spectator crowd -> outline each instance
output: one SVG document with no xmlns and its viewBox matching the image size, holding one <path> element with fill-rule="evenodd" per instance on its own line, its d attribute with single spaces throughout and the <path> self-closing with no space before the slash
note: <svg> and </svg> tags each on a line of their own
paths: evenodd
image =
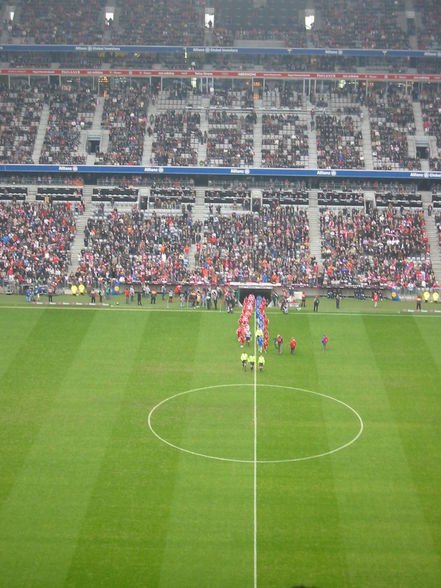
<svg viewBox="0 0 441 588">
<path fill-rule="evenodd" d="M 143 85 L 127 85 L 109 90 L 105 99 L 103 113 L 102 127 L 109 131 L 109 142 L 107 151 L 98 153 L 94 164 L 119 165 L 141 165 L 147 121 L 147 112 L 149 101 L 147 86 Z"/>
<path fill-rule="evenodd" d="M 279 206 L 275 200 L 272 206 L 265 206 L 255 213 L 238 214 L 234 213 L 230 216 L 212 215 L 204 222 L 204 234 L 200 244 L 197 248 L 196 266 L 199 272 L 198 278 L 205 282 L 225 284 L 234 281 L 272 282 L 287 285 L 294 284 L 317 285 L 318 267 L 315 259 L 311 257 L 309 246 L 309 228 L 306 210 L 298 209 L 292 206 Z"/>
<path fill-rule="evenodd" d="M 23 202 L 15 204 L 0 203 L 0 280 L 14 282 L 20 285 L 50 284 L 62 286 L 66 285 L 67 269 L 70 262 L 70 247 L 74 237 L 76 228 L 74 213 L 69 204 L 33 203 Z"/>
<path fill-rule="evenodd" d="M 124 283 L 135 282 L 188 282 L 190 277 L 188 258 L 189 250 L 197 231 L 197 223 L 193 223 L 191 216 L 185 213 L 177 216 L 159 216 L 154 212 L 148 218 L 135 207 L 130 212 L 122 213 L 115 209 L 107 215 L 98 214 L 89 219 L 86 227 L 84 247 L 78 268 L 71 279 L 75 281 L 80 279 L 89 286 L 96 286 L 113 281 Z"/>
<path fill-rule="evenodd" d="M 324 270 L 323 284 L 327 286 L 344 285 L 353 286 L 388 287 L 392 286 L 410 288 L 431 287 L 435 281 L 430 259 L 430 253 L 423 212 L 409 209 L 402 212 L 390 207 L 384 210 L 375 210 L 368 214 L 359 209 L 345 209 L 335 212 L 325 209 L 321 210 L 320 221 Z"/>
<path fill-rule="evenodd" d="M 40 164 L 84 164 L 86 160 L 85 155 L 79 152 L 81 135 L 81 131 L 86 130 L 91 127 L 93 115 L 96 107 L 96 97 L 89 86 L 85 83 L 79 82 L 65 85 L 52 89 L 49 95 L 49 118 L 44 141 L 40 158 Z"/>
</svg>

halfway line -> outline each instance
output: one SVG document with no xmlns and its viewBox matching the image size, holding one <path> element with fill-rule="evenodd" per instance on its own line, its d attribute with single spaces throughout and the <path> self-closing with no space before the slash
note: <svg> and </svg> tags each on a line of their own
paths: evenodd
<svg viewBox="0 0 441 588">
<path fill-rule="evenodd" d="M 256 355 L 256 316 L 257 306 L 254 313 L 254 354 L 255 358 L 254 375 L 254 588 L 257 588 L 257 367 L 258 363 Z"/>
</svg>

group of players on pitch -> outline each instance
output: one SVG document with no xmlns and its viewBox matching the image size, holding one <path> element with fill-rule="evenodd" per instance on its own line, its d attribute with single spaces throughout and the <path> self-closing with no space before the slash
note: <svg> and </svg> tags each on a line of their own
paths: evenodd
<svg viewBox="0 0 441 588">
<path fill-rule="evenodd" d="M 259 356 L 257 362 L 258 370 L 262 372 L 265 365 L 265 357 L 263 356 L 262 339 L 262 333 L 260 327 L 256 331 L 256 341 L 259 352 Z M 248 366 L 252 372 L 256 365 L 256 357 L 252 354 L 248 355 L 244 350 L 240 356 L 243 370 L 246 371 Z M 279 334 L 274 339 L 274 345 L 280 355 L 282 353 L 283 337 Z M 290 346 L 290 353 L 294 356 L 297 344 L 297 343 L 294 337 L 292 337 L 289 344 Z M 323 351 L 326 351 L 326 347 L 328 342 L 328 338 L 326 334 L 324 334 L 321 341 L 323 347 Z M 246 331 L 246 342 L 248 346 L 250 345 L 251 335 L 249 328 Z"/>
</svg>

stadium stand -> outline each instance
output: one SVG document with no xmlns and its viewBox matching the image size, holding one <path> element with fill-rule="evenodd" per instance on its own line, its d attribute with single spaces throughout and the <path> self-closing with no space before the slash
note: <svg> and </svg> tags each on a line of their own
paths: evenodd
<svg viewBox="0 0 441 588">
<path fill-rule="evenodd" d="M 320 215 L 320 224 L 322 239 L 322 256 L 324 263 L 324 273 L 323 284 L 329 286 L 338 286 L 389 287 L 393 286 L 406 287 L 410 284 L 417 287 L 431 287 L 435 280 L 431 266 L 424 217 L 421 211 L 408 210 L 403 214 L 390 206 L 386 211 L 374 211 L 368 214 L 354 208 L 335 212 L 322 208 Z"/>
<path fill-rule="evenodd" d="M 153 135 L 152 152 L 152 159 L 151 163 L 158 165 L 177 165 L 181 166 L 196 165 L 198 162 L 198 144 L 203 141 L 202 133 L 199 127 L 200 123 L 200 114 L 185 110 L 179 112 L 171 109 L 170 111 L 151 116 L 148 131 L 149 135 Z"/>
<path fill-rule="evenodd" d="M 131 281 L 152 282 L 188 282 L 190 277 L 188 262 L 188 253 L 197 229 L 197 223 L 193 223 L 191 216 L 186 214 L 175 216 L 159 216 L 154 212 L 148 217 L 134 207 L 130 212 L 120 213 L 115 210 L 108 214 L 102 215 L 98 211 L 88 221 L 85 233 L 84 248 L 81 253 L 81 260 L 75 275 L 70 278 L 75 281 L 80 278 L 89 285 L 97 286 L 112 280 L 131 282 Z"/>
<path fill-rule="evenodd" d="M 0 186 L 0 200 L 8 202 L 18 201 L 22 201 L 26 200 L 27 196 L 27 188 L 23 187 L 13 186 Z"/>
<path fill-rule="evenodd" d="M 40 158 L 40 163 L 61 164 L 84 164 L 86 160 L 85 152 L 80 152 L 80 144 L 81 132 L 91 127 L 93 115 L 96 105 L 96 98 L 87 84 L 83 82 L 63 85 L 58 88 L 52 89 L 49 96 L 49 120 Z"/>
<path fill-rule="evenodd" d="M 202 45 L 204 40 L 203 5 L 199 0 L 174 0 L 170 2 L 163 0 L 148 0 L 144 3 L 137 0 L 128 0 L 121 4 L 121 13 L 119 17 L 119 27 L 112 26 L 111 37 L 113 44 L 119 44 L 142 45 L 147 43 L 153 45 L 171 45 L 175 44 L 188 45 Z"/>
<path fill-rule="evenodd" d="M 200 0 L 129 0 L 114 7 L 116 18 L 105 21 L 108 7 L 102 0 L 74 0 L 70 3 L 17 1 L 13 20 L 5 21 L 2 43 L 72 43 L 79 51 L 2 51 L 3 66 L 38 68 L 22 76 L 4 74 L 0 88 L 0 164 L 68 165 L 59 176 L 48 167 L 33 174 L 12 169 L 2 171 L 1 201 L 59 202 L 72 203 L 72 214 L 91 214 L 97 226 L 88 228 L 87 264 L 82 257 L 84 277 L 98 280 L 97 258 L 115 280 L 120 266 L 107 258 L 94 233 L 110 235 L 114 227 L 129 226 L 137 236 L 128 258 L 126 246 L 116 250 L 124 258 L 123 277 L 128 278 L 139 241 L 135 223 L 150 224 L 143 236 L 159 230 L 168 253 L 162 278 L 226 282 L 231 277 L 263 279 L 262 266 L 283 283 L 320 284 L 343 279 L 342 259 L 322 226 L 322 242 L 317 244 L 324 260 L 324 275 L 311 255 L 309 239 L 319 233 L 324 217 L 316 218 L 316 233 L 308 231 L 317 207 L 326 207 L 330 222 L 346 225 L 354 217 L 357 221 L 357 242 L 347 241 L 343 255 L 353 255 L 352 281 L 372 285 L 392 281 L 392 272 L 401 286 L 411 274 L 414 284 L 434 284 L 422 215 L 427 213 L 427 197 L 419 191 L 431 189 L 432 174 L 441 168 L 441 109 L 437 86 L 421 79 L 398 82 L 381 77 L 386 72 L 412 75 L 421 70 L 439 74 L 438 58 L 432 54 L 423 59 L 340 55 L 342 48 L 397 49 L 440 48 L 437 5 L 433 0 L 414 0 L 415 17 L 404 0 L 375 0 L 361 10 L 359 2 L 315 0 L 312 31 L 304 30 L 305 2 L 282 0 L 224 2 L 214 5 L 215 22 L 204 22 L 206 5 Z M 373 178 L 318 181 L 319 172 L 326 176 L 345 169 L 422 172 L 406 185 Z M 237 178 L 196 177 L 195 182 L 161 176 L 164 166 L 196 166 L 231 167 Z M 384 231 L 399 231 L 398 241 L 381 257 L 379 270 L 372 271 L 362 239 L 378 239 L 372 247 L 377 248 L 382 229 L 379 223 L 385 223 Z M 208 46 L 202 51 L 127 52 L 107 50 L 111 44 Z M 253 167 L 289 170 L 319 170 L 308 181 L 252 177 Z M 253 228 L 278 250 L 274 260 L 265 249 L 255 256 L 248 252 Z M 264 48 L 280 49 L 326 47 L 330 55 L 264 54 Z M 272 237 L 267 227 L 291 219 L 299 233 Z M 150 275 L 136 259 L 136 271 L 159 278 L 156 250 L 150 252 Z M 135 174 L 98 170 L 100 166 L 144 166 Z M 199 246 L 196 270 L 188 252 L 181 258 L 183 246 Z M 237 243 L 230 242 L 233 233 L 249 256 L 237 263 Z M 157 73 L 117 71 L 113 77 L 105 69 L 150 68 Z M 99 137 L 99 152 L 89 153 L 88 136 Z M 74 173 L 85 163 L 97 167 L 97 174 Z M 381 76 L 379 80 L 357 81 L 357 72 Z M 96 68 L 97 75 L 80 73 L 82 68 Z M 238 49 L 253 46 L 253 54 L 241 54 Z M 270 78 L 279 72 L 288 73 L 284 80 Z M 261 69 L 270 73 L 265 81 L 257 76 Z M 64 74 L 39 71 L 58 72 L 57 67 L 70 68 Z M 203 238 L 195 227 L 204 222 Z M 233 46 L 223 52 L 212 45 Z M 93 51 L 93 44 L 104 44 L 100 51 Z M 317 72 L 330 72 L 331 81 Z M 355 254 L 364 260 L 355 265 Z M 434 195 L 433 209 L 440 208 Z M 206 238 L 216 232 L 215 242 Z M 131 208 L 137 204 L 147 212 Z"/>
<path fill-rule="evenodd" d="M 315 259 L 311 258 L 309 247 L 309 228 L 306 210 L 298 210 L 291 206 L 280 206 L 274 201 L 272 206 L 262 207 L 258 213 L 248 213 L 239 216 L 235 212 L 231 216 L 213 215 L 204 222 L 204 236 L 200 247 L 197 252 L 196 265 L 199 269 L 199 279 L 209 283 L 225 284 L 231 281 L 279 282 L 283 284 L 317 285 L 318 268 Z"/>
<path fill-rule="evenodd" d="M 401 49 L 409 47 L 409 41 L 405 31 L 399 25 L 399 13 L 404 14 L 404 0 L 374 0 L 360 10 L 358 3 L 340 0 L 330 3 L 325 0 L 316 0 L 315 6 L 320 15 L 320 21 L 313 31 L 313 38 L 315 47 L 350 47 L 390 49 Z"/>
<path fill-rule="evenodd" d="M 27 83 L 16 81 L 9 88 L 3 84 L 0 89 L 0 163 L 33 163 L 32 157 L 33 149 L 45 97 L 43 92 L 40 88 L 41 84 L 35 84 L 31 87 Z"/>
<path fill-rule="evenodd" d="M 104 4 L 102 0 L 71 0 L 67 3 L 56 0 L 23 0 L 17 4 L 14 20 L 7 23 L 8 42 L 22 41 L 39 44 L 88 44 L 101 43 L 105 27 L 104 14 Z"/>
<path fill-rule="evenodd" d="M 83 203 L 83 192 L 82 188 L 76 187 L 37 187 L 36 201 L 61 202 Z"/>
<path fill-rule="evenodd" d="M 54 283 L 61 286 L 66 285 L 67 270 L 70 259 L 70 247 L 75 234 L 75 219 L 73 211 L 64 204 L 29 203 L 25 202 L 14 204 L 0 203 L 0 230 L 2 237 L 0 244 L 0 279 L 21 285 L 29 285 Z"/>
<path fill-rule="evenodd" d="M 153 207 L 157 209 L 181 209 L 182 206 L 187 207 L 195 204 L 196 196 L 194 188 L 190 186 L 183 185 L 162 186 L 155 186 L 150 189 L 150 204 L 153 204 Z"/>
<path fill-rule="evenodd" d="M 237 186 L 233 186 L 223 189 L 213 189 L 205 191 L 205 203 L 209 205 L 210 212 L 212 213 L 213 209 L 213 205 L 230 205 L 235 209 L 250 210 L 251 191 L 245 187 Z"/>
<path fill-rule="evenodd" d="M 360 123 L 354 117 L 347 115 L 342 118 L 335 115 L 324 114 L 315 116 L 315 123 L 317 139 L 317 163 L 320 168 L 339 168 L 356 169 L 364 167 L 364 161 L 362 139 L 362 134 L 360 128 Z"/>
<path fill-rule="evenodd" d="M 359 192 L 355 192 L 329 191 L 318 191 L 318 202 L 319 206 L 330 206 L 347 207 L 364 206 L 364 194 Z"/>
<path fill-rule="evenodd" d="M 109 140 L 107 151 L 96 153 L 95 165 L 103 164 L 114 165 L 137 165 L 141 164 L 147 121 L 147 114 L 149 99 L 149 94 L 146 85 L 124 85 L 120 84 L 118 88 L 109 90 L 106 95 L 104 103 L 102 127 L 109 130 Z"/>
<path fill-rule="evenodd" d="M 207 165 L 224 166 L 234 166 L 253 165 L 254 159 L 254 125 L 256 122 L 256 114 L 240 114 L 214 111 L 210 111 L 208 115 Z"/>
<path fill-rule="evenodd" d="M 107 202 L 113 205 L 118 202 L 123 203 L 128 203 L 132 205 L 138 201 L 138 190 L 133 188 L 123 187 L 106 188 L 100 187 L 102 188 L 93 188 L 92 202 L 103 203 Z"/>
<path fill-rule="evenodd" d="M 309 147 L 309 140 L 307 124 L 296 114 L 284 114 L 269 114 L 264 116 L 262 120 L 262 165 L 270 167 L 297 167 L 302 168 L 307 167 L 308 163 Z"/>
</svg>

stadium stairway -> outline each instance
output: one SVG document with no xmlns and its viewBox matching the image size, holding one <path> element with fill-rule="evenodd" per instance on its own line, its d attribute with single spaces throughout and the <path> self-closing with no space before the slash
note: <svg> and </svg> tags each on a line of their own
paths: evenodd
<svg viewBox="0 0 441 588">
<path fill-rule="evenodd" d="M 102 133 L 100 145 L 100 148 L 103 153 L 107 153 L 108 150 L 110 130 L 103 130 Z"/>
<path fill-rule="evenodd" d="M 151 165 L 152 152 L 153 136 L 149 136 L 147 129 L 144 136 L 143 153 L 141 162 L 143 166 L 147 166 Z M 150 100 L 147 113 L 148 120 L 152 114 L 154 118 L 157 113 L 157 109 L 154 103 Z"/>
<path fill-rule="evenodd" d="M 7 28 L 7 26 L 3 26 L 0 35 L 0 43 L 3 44 L 7 44 L 8 42 L 9 36 L 9 32 Z M 8 7 L 2 5 L 2 9 L 0 12 L 1 21 L 4 23 L 8 23 L 8 11 L 9 13 Z"/>
<path fill-rule="evenodd" d="M 191 273 L 195 268 L 196 266 L 196 261 L 195 257 L 196 253 L 196 246 L 195 244 L 191 244 L 188 255 L 188 267 Z"/>
<path fill-rule="evenodd" d="M 97 103 L 93 117 L 92 124 L 90 131 L 85 131 L 86 135 L 86 145 L 88 137 L 93 135 L 93 139 L 97 139 L 99 136 L 100 144 L 100 151 L 104 153 L 107 152 L 108 142 L 108 137 L 109 131 L 103 131 L 101 126 L 102 122 L 102 118 L 104 107 L 105 98 L 98 95 Z M 94 153 L 86 153 L 86 165 L 95 165 L 96 156 Z M 107 143 L 106 143 L 104 135 L 107 132 Z M 85 144 L 85 152 L 87 150 Z"/>
<path fill-rule="evenodd" d="M 139 189 L 138 196 L 138 200 L 137 204 L 139 209 L 142 209 L 143 202 L 147 202 L 149 205 L 151 191 L 150 187 L 142 187 Z"/>
<path fill-rule="evenodd" d="M 26 201 L 29 202 L 36 202 L 37 190 L 37 186 L 35 185 L 29 185 L 27 188 L 27 194 Z"/>
<path fill-rule="evenodd" d="M 309 167 L 315 169 L 317 168 L 317 137 L 315 129 L 313 131 L 309 125 L 308 138 L 309 164 Z"/>
<path fill-rule="evenodd" d="M 421 105 L 419 101 L 415 101 L 417 102 L 412 102 L 412 106 L 413 110 L 414 118 L 416 129 L 416 135 L 419 136 L 424 136 L 423 119 L 422 114 Z"/>
<path fill-rule="evenodd" d="M 402 27 L 404 32 L 408 35 L 409 43 L 409 47 L 414 50 L 418 49 L 418 42 L 416 34 L 412 35 L 408 34 L 408 33 L 407 18 L 406 19 L 407 14 L 414 13 L 414 18 L 415 24 L 417 24 L 416 19 L 418 13 L 415 13 L 415 8 L 413 0 L 405 0 L 404 5 L 404 11 L 399 13 L 402 19 L 401 23 L 400 23 Z"/>
<path fill-rule="evenodd" d="M 409 157 L 417 158 L 417 144 L 427 144 L 427 141 L 429 141 L 429 155 L 430 153 L 430 140 L 424 132 L 423 121 L 421 106 L 420 101 L 415 101 L 417 102 L 412 102 L 412 105 L 416 130 L 415 136 L 408 135 Z M 421 168 L 424 172 L 429 170 L 429 164 L 428 160 L 424 159 L 420 159 L 421 163 Z"/>
<path fill-rule="evenodd" d="M 203 134 L 206 132 L 208 133 L 208 123 L 207 116 L 204 114 L 208 111 L 209 105 L 209 98 L 203 98 L 202 103 L 204 107 L 203 111 L 200 112 L 200 129 Z M 205 143 L 201 144 L 201 142 L 198 147 L 198 160 L 201 165 L 205 165 L 207 158 L 207 144 Z"/>
<path fill-rule="evenodd" d="M 112 29 L 118 29 L 119 24 L 119 20 L 121 9 L 118 3 L 113 3 L 114 15 Z M 111 28 L 106 27 L 103 36 L 103 44 L 112 44 L 111 32 Z M 102 10 L 103 19 L 105 19 L 105 14 L 106 10 Z"/>
<path fill-rule="evenodd" d="M 206 217 L 205 198 L 205 187 L 196 187 L 195 190 L 196 194 L 195 203 L 192 209 L 192 217 L 194 221 L 204 221 Z"/>
<path fill-rule="evenodd" d="M 439 158 L 438 157 L 438 150 L 437 141 L 435 136 L 429 136 L 429 157 L 435 159 Z"/>
<path fill-rule="evenodd" d="M 85 228 L 92 211 L 92 207 L 90 204 L 86 204 L 86 208 L 84 214 L 76 216 L 76 233 L 71 248 L 71 263 L 68 269 L 68 274 L 77 270 L 79 263 L 78 257 L 84 247 L 84 242 Z M 83 194 L 84 196 L 85 189 L 83 189 Z M 92 190 L 91 186 L 89 190 Z"/>
<path fill-rule="evenodd" d="M 88 134 L 87 130 L 84 130 L 80 131 L 80 139 L 77 151 L 78 154 L 83 156 L 87 159 L 87 142 Z"/>
<path fill-rule="evenodd" d="M 83 188 L 83 199 L 85 207 L 86 212 L 90 214 L 92 209 L 92 202 L 93 186 L 89 185 L 84 185 Z"/>
<path fill-rule="evenodd" d="M 408 149 L 408 156 L 411 158 L 416 158 L 417 154 L 416 149 L 416 143 L 415 136 L 413 135 L 407 135 Z"/>
<path fill-rule="evenodd" d="M 262 163 L 262 113 L 261 109 L 256 111 L 257 121 L 254 126 L 253 133 L 254 157 L 254 167 L 260 167 Z"/>
<path fill-rule="evenodd" d="M 422 198 L 427 235 L 430 247 L 430 253 L 433 271 L 437 282 L 441 284 L 441 249 L 439 245 L 439 233 L 435 221 L 434 215 L 429 216 L 428 211 L 428 206 L 432 200 L 432 196 L 431 192 L 421 192 Z"/>
<path fill-rule="evenodd" d="M 40 158 L 45 136 L 48 123 L 49 115 L 49 105 L 45 103 L 43 107 L 38 128 L 33 151 L 32 158 L 34 164 L 38 164 Z"/>
<path fill-rule="evenodd" d="M 94 114 L 91 129 L 94 131 L 99 131 L 101 130 L 101 126 L 104 107 L 105 98 L 100 96 L 97 99 L 97 103 Z"/>
<path fill-rule="evenodd" d="M 196 193 L 195 204 L 193 205 L 192 214 L 193 221 L 200 221 L 203 223 L 206 217 L 205 198 L 205 187 L 196 187 L 195 190 Z M 189 266 L 189 270 L 192 271 L 195 269 L 196 265 L 195 254 L 196 256 L 196 244 L 191 244 L 188 256 Z"/>
<path fill-rule="evenodd" d="M 321 252 L 320 218 L 320 215 L 318 203 L 318 190 L 313 189 L 309 191 L 309 205 L 307 211 L 309 223 L 309 244 L 311 255 L 311 257 L 315 257 L 319 266 L 319 270 L 321 270 L 323 263 Z"/>
<path fill-rule="evenodd" d="M 372 143 L 371 142 L 371 130 L 369 118 L 369 113 L 368 108 L 364 106 L 362 109 L 362 116 L 361 127 L 363 142 L 363 152 L 365 167 L 367 169 L 373 169 Z"/>
</svg>

